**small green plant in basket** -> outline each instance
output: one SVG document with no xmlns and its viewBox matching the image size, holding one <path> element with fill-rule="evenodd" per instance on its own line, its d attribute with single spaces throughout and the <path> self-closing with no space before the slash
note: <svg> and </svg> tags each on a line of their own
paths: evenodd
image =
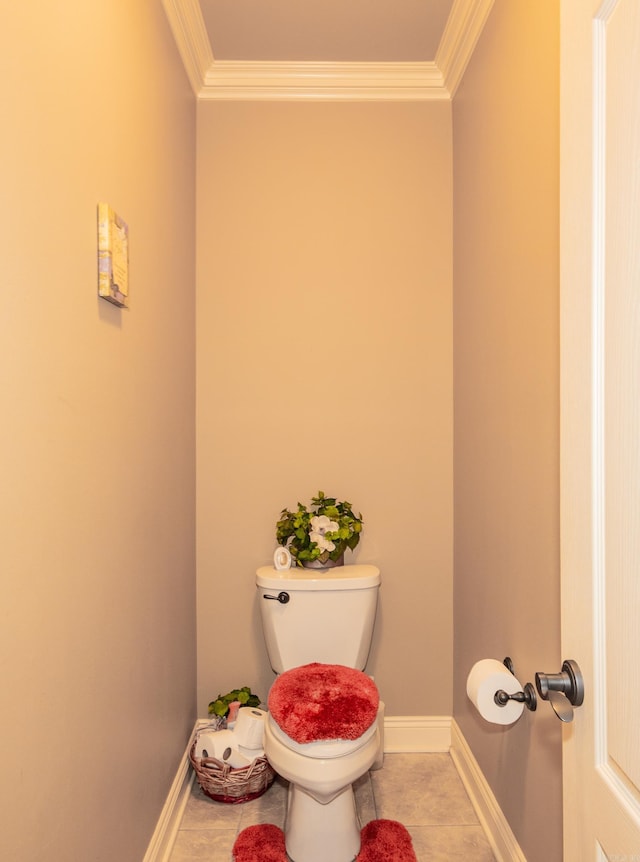
<svg viewBox="0 0 640 862">
<path fill-rule="evenodd" d="M 250 688 L 246 686 L 242 688 L 233 690 L 224 695 L 220 695 L 213 701 L 209 703 L 208 709 L 208 713 L 223 718 L 229 714 L 230 703 L 239 702 L 242 706 L 255 707 L 259 707 L 261 702 L 260 697 L 252 693 Z"/>
</svg>

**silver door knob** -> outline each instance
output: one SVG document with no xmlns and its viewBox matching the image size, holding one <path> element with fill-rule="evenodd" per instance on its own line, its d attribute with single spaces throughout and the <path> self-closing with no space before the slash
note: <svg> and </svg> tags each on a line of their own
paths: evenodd
<svg viewBox="0 0 640 862">
<path fill-rule="evenodd" d="M 581 705 L 584 700 L 584 680 L 577 662 L 573 660 L 565 660 L 560 673 L 551 674 L 543 673 L 535 673 L 535 679 L 536 687 L 541 698 L 549 701 L 559 719 L 567 723 L 573 719 L 573 708 Z"/>
</svg>

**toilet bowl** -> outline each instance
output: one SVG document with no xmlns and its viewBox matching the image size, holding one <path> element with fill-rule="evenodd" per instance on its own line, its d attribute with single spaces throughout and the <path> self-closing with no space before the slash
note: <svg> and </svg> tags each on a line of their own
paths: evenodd
<svg viewBox="0 0 640 862">
<path fill-rule="evenodd" d="M 290 782 L 285 830 L 286 851 L 292 862 L 353 862 L 360 849 L 360 829 L 355 806 L 352 784 L 370 769 L 376 760 L 380 745 L 378 713 L 379 697 L 374 682 L 358 670 L 341 666 L 314 663 L 285 672 L 275 681 L 269 696 L 270 711 L 265 724 L 264 752 L 275 771 Z"/>
</svg>

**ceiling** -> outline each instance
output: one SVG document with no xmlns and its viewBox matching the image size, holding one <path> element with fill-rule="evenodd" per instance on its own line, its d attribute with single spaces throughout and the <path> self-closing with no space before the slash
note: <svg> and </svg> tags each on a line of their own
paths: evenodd
<svg viewBox="0 0 640 862">
<path fill-rule="evenodd" d="M 494 0 L 162 0 L 193 89 L 200 99 L 449 99 L 453 96 Z"/>
<path fill-rule="evenodd" d="M 219 60 L 276 61 L 388 62 L 393 61 L 433 61 L 454 0 L 360 0 L 234 0 L 199 0 L 203 18 L 214 57 Z"/>
</svg>

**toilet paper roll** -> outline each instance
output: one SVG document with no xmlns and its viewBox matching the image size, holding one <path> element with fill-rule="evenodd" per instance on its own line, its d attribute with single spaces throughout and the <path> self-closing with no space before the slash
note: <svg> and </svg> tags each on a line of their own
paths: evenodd
<svg viewBox="0 0 640 862">
<path fill-rule="evenodd" d="M 253 762 L 253 758 L 246 756 L 236 748 L 228 748 L 225 752 L 224 762 L 228 763 L 233 768 L 241 768 L 249 766 Z"/>
<path fill-rule="evenodd" d="M 523 713 L 524 703 L 511 700 L 504 706 L 497 704 L 494 698 L 497 691 L 502 690 L 510 694 L 514 694 L 523 690 L 519 681 L 500 661 L 492 659 L 483 659 L 475 664 L 468 675 L 467 684 L 467 695 L 482 717 L 490 723 L 501 725 L 510 725 L 517 721 Z"/>
<path fill-rule="evenodd" d="M 254 708 L 245 707 L 239 710 L 233 733 L 236 739 L 236 743 L 247 749 L 258 749 L 263 747 L 264 741 L 264 726 L 267 713 L 262 710 Z"/>
<path fill-rule="evenodd" d="M 258 758 L 264 757 L 265 753 L 263 748 L 249 749 L 239 745 L 238 748 L 238 752 L 248 758 L 252 762 Z"/>
<path fill-rule="evenodd" d="M 203 731 L 198 735 L 196 743 L 195 756 L 200 757 L 204 756 L 213 757 L 223 761 L 229 758 L 224 756 L 228 748 L 229 749 L 237 748 L 237 742 L 232 731 L 227 729 L 216 731 Z"/>
<path fill-rule="evenodd" d="M 214 731 L 203 731 L 198 734 L 196 741 L 195 756 L 199 758 L 201 757 L 214 756 L 213 752 L 215 747 L 214 736 L 216 735 Z"/>
</svg>

